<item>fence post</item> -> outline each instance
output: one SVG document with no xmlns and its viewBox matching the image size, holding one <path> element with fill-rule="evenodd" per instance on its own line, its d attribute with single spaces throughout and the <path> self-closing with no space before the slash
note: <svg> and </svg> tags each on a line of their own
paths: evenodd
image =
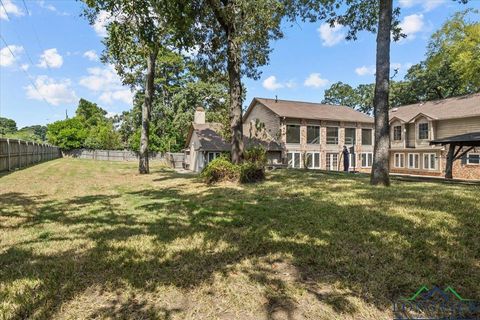
<svg viewBox="0 0 480 320">
<path fill-rule="evenodd" d="M 8 171 L 12 170 L 11 169 L 10 156 L 11 151 L 10 148 L 10 141 L 7 137 L 7 153 L 8 157 L 7 155 L 8 163 Z"/>
</svg>

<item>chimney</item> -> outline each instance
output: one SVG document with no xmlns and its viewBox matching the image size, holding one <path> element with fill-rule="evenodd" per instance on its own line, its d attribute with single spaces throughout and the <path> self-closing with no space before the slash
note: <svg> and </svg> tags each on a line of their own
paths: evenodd
<svg viewBox="0 0 480 320">
<path fill-rule="evenodd" d="M 203 107 L 202 106 L 198 106 L 195 111 L 194 116 L 194 123 L 197 124 L 205 124 L 205 111 Z"/>
<path fill-rule="evenodd" d="M 279 96 L 275 95 L 275 100 L 276 104 L 278 101 L 278 97 Z"/>
</svg>

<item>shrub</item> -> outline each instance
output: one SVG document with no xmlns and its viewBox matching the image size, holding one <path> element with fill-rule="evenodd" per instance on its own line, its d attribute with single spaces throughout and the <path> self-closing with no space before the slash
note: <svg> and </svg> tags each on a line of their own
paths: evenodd
<svg viewBox="0 0 480 320">
<path fill-rule="evenodd" d="M 247 162 L 252 163 L 260 167 L 264 167 L 267 163 L 267 154 L 265 149 L 261 146 L 255 146 L 249 148 L 244 151 L 244 160 Z"/>
<path fill-rule="evenodd" d="M 244 162 L 244 163 L 240 165 L 240 174 L 239 179 L 241 183 L 251 183 L 264 180 L 265 178 L 265 171 L 264 166 L 259 166 L 258 164 L 251 162 Z"/>
<path fill-rule="evenodd" d="M 203 170 L 201 174 L 202 178 L 208 183 L 213 183 L 223 181 L 239 181 L 239 166 L 232 163 L 224 157 L 218 157 L 209 163 Z"/>
</svg>

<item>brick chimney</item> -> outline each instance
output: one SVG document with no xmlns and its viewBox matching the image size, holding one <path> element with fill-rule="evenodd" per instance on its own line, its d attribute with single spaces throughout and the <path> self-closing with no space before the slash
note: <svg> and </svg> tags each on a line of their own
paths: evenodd
<svg viewBox="0 0 480 320">
<path fill-rule="evenodd" d="M 205 124 L 205 111 L 203 107 L 202 106 L 198 106 L 195 111 L 194 116 L 194 123 L 197 124 Z"/>
</svg>

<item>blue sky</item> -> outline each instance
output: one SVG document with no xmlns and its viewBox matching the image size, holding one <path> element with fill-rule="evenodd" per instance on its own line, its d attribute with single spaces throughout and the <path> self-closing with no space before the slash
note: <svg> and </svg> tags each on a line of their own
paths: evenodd
<svg viewBox="0 0 480 320">
<path fill-rule="evenodd" d="M 102 64 L 98 59 L 103 47 L 101 42 L 104 32 L 102 20 L 91 26 L 81 14 L 83 5 L 80 1 L 66 0 L 47 1 L 25 0 L 1 0 L 3 4 L 0 8 L 0 33 L 13 53 L 14 57 L 0 38 L 0 116 L 13 118 L 19 127 L 36 124 L 44 124 L 65 118 L 65 110 L 73 116 L 79 98 L 84 98 L 97 103 L 111 114 L 130 109 L 132 93 L 127 88 L 122 86 L 118 77 L 110 66 Z M 259 80 L 244 79 L 247 92 L 246 106 L 256 96 L 295 100 L 320 101 L 326 88 L 338 80 L 354 85 L 374 82 L 375 35 L 361 32 L 357 41 L 346 42 L 343 38 L 345 30 L 338 27 L 332 29 L 320 22 L 301 24 L 285 28 L 285 37 L 272 44 L 274 49 L 270 59 L 270 64 L 261 68 L 262 76 Z M 480 8 L 480 0 L 472 0 L 465 6 L 450 0 L 399 0 L 394 3 L 402 8 L 402 25 L 408 37 L 400 42 L 392 44 L 392 66 L 399 69 L 398 80 L 402 77 L 409 66 L 423 60 L 429 36 L 453 13 L 468 7 Z"/>
</svg>

